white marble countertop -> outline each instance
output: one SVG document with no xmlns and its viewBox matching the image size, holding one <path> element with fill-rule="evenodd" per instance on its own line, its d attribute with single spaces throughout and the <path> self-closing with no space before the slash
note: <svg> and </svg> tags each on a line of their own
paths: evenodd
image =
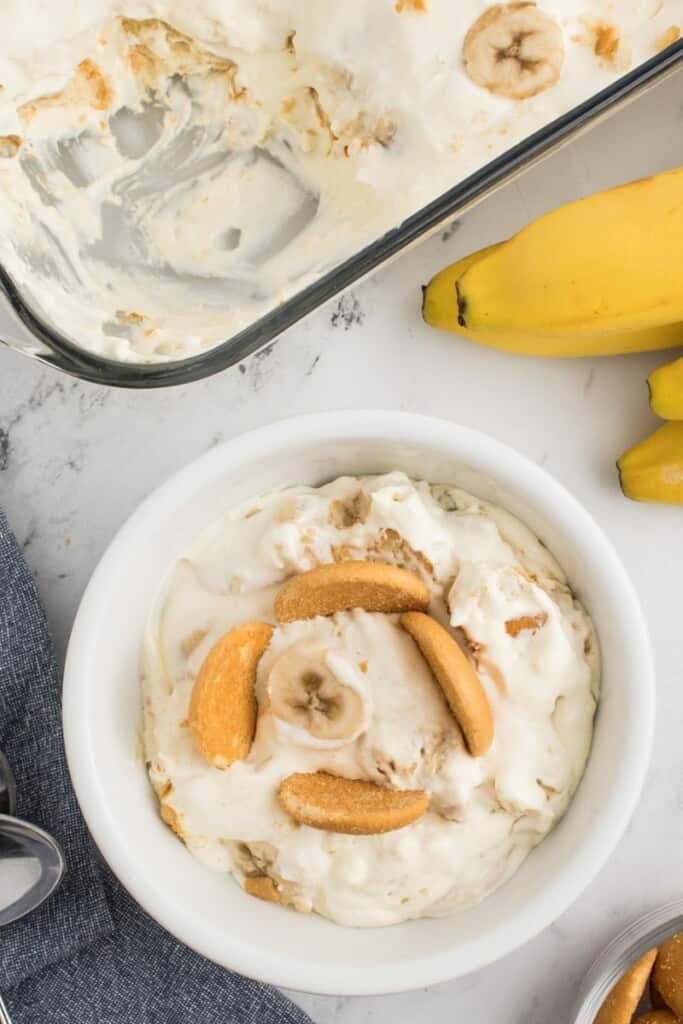
<svg viewBox="0 0 683 1024">
<path fill-rule="evenodd" d="M 35 571 L 61 657 L 84 585 L 112 535 L 141 499 L 176 469 L 220 441 L 268 421 L 300 412 L 346 407 L 390 407 L 442 416 L 491 433 L 543 465 L 578 497 L 610 535 L 635 582 L 650 625 L 657 663 L 659 712 L 653 761 L 642 802 L 625 838 L 589 890 L 552 928 L 505 960 L 462 980 L 406 995 L 358 1000 L 296 996 L 317 1024 L 363 1024 L 376 1021 L 493 1024 L 569 1024 L 569 1010 L 582 975 L 609 938 L 633 917 L 681 893 L 681 854 L 683 850 L 683 648 L 681 641 L 683 569 L 683 509 L 629 503 L 619 490 L 613 461 L 623 450 L 655 428 L 644 381 L 650 369 L 672 357 L 667 352 L 598 360 L 552 361 L 504 355 L 428 329 L 419 318 L 420 284 L 442 265 L 475 248 L 505 236 L 532 217 L 579 194 L 683 163 L 683 77 L 678 75 L 467 214 L 456 227 L 418 247 L 343 298 L 287 332 L 277 344 L 217 378 L 174 390 L 142 393 L 109 390 L 72 380 L 10 351 L 0 351 L 0 499 Z"/>
</svg>

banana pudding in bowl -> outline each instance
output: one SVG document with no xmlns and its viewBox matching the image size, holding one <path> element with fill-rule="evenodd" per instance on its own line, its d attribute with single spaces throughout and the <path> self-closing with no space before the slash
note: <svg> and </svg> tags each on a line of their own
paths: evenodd
<svg viewBox="0 0 683 1024">
<path fill-rule="evenodd" d="M 230 969 L 284 987 L 329 994 L 376 994 L 416 988 L 464 975 L 508 954 L 558 918 L 600 870 L 628 824 L 645 778 L 652 738 L 654 693 L 651 653 L 636 594 L 611 544 L 581 505 L 541 468 L 498 442 L 453 423 L 397 412 L 345 412 L 295 418 L 253 431 L 207 452 L 143 501 L 115 538 L 87 586 L 69 642 L 63 694 L 65 743 L 76 794 L 95 841 L 115 875 L 151 916 L 188 946 Z M 596 649 L 590 619 L 600 650 L 600 700 L 593 721 Z M 221 670 L 243 648 L 245 633 L 250 643 L 236 677 Z M 412 916 L 391 927 L 346 927 L 337 920 L 379 923 Z M 239 701 L 219 700 L 230 680 L 238 684 Z M 143 717 L 141 663 L 149 704 Z M 203 713 L 217 696 L 221 716 Z"/>
<path fill-rule="evenodd" d="M 163 818 L 207 867 L 234 875 L 247 893 L 356 926 L 388 925 L 416 917 L 451 913 L 478 902 L 509 877 L 563 815 L 581 777 L 590 746 L 599 680 L 599 649 L 589 617 L 573 596 L 561 568 L 528 528 L 510 514 L 457 488 L 416 482 L 398 472 L 373 477 L 343 477 L 319 488 L 293 487 L 248 500 L 213 523 L 174 565 L 147 626 L 144 656 L 145 753 Z"/>
</svg>

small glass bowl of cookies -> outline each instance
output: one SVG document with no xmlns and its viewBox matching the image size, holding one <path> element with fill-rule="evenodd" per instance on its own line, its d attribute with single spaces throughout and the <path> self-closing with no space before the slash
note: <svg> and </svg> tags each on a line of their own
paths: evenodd
<svg viewBox="0 0 683 1024">
<path fill-rule="evenodd" d="M 683 1020 L 683 898 L 679 898 L 656 909 L 632 923 L 611 942 L 590 969 L 580 991 L 575 1012 L 571 1019 L 576 1024 L 680 1024 Z"/>
</svg>

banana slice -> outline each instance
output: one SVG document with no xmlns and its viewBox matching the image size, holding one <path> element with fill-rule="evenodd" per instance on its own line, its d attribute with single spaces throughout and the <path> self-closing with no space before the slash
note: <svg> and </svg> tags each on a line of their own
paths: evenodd
<svg viewBox="0 0 683 1024">
<path fill-rule="evenodd" d="M 492 5 L 476 20 L 467 33 L 463 46 L 463 60 L 468 75 L 477 84 L 495 94 L 518 100 L 529 98 L 555 85 L 559 79 L 564 59 L 564 47 L 561 29 L 555 20 L 541 10 L 531 1 Z"/>
<path fill-rule="evenodd" d="M 429 807 L 429 794 L 424 791 L 404 791 L 387 789 L 370 782 L 351 780 L 322 772 L 312 773 L 296 773 L 285 778 L 281 783 L 278 794 L 281 805 L 296 821 L 314 828 L 341 833 L 362 835 L 379 834 L 401 828 L 416 821 Z"/>
<path fill-rule="evenodd" d="M 341 658 L 309 645 L 298 644 L 289 648 L 275 661 L 268 678 L 268 691 L 271 711 L 279 720 L 293 727 L 292 738 L 305 744 L 308 737 L 321 742 L 313 745 L 337 746 L 355 739 L 367 728 L 366 702 L 359 689 L 344 682 L 339 676 L 349 677 L 351 668 Z"/>
<path fill-rule="evenodd" d="M 197 751 L 214 767 L 225 768 L 235 761 L 246 758 L 250 750 L 256 726 L 257 708 L 254 690 L 259 659 L 270 641 L 273 631 L 272 626 L 256 621 L 234 628 L 217 641 L 207 655 L 195 680 L 191 696 L 188 720 Z"/>
<path fill-rule="evenodd" d="M 399 567 L 383 563 L 366 561 L 350 561 L 322 565 L 293 577 L 284 584 L 275 598 L 275 616 L 280 623 L 334 614 L 360 607 L 370 612 L 391 613 L 417 609 L 426 610 L 429 604 L 429 593 L 424 583 L 415 575 Z"/>
</svg>

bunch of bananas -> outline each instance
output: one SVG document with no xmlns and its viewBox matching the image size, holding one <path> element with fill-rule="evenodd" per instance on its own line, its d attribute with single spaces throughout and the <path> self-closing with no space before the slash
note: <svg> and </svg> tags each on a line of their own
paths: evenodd
<svg viewBox="0 0 683 1024">
<path fill-rule="evenodd" d="M 440 271 L 424 289 L 423 316 L 429 325 L 453 331 L 481 344 L 520 354 L 556 356 L 601 356 L 683 346 L 683 279 L 680 250 L 683 233 L 683 172 L 683 168 L 589 196 L 543 216 L 506 241 L 472 254 Z M 654 372 L 649 380 L 653 410 L 670 422 L 620 457 L 618 464 L 623 492 L 633 499 L 683 504 L 683 358 Z"/>
<path fill-rule="evenodd" d="M 647 378 L 650 390 L 650 400 L 653 411 L 667 422 L 650 436 L 623 454 L 617 462 L 622 489 L 627 496 L 636 500 L 683 504 L 683 357 L 656 370 Z"/>
</svg>

